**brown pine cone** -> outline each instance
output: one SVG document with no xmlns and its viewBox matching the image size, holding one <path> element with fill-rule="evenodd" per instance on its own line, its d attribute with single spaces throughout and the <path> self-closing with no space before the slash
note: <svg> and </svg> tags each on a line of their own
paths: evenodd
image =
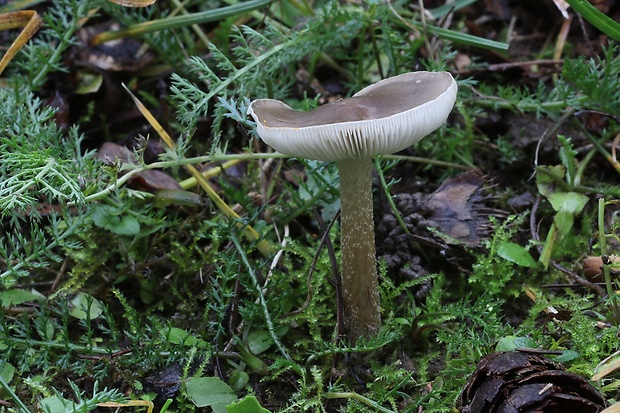
<svg viewBox="0 0 620 413">
<path fill-rule="evenodd" d="M 492 353 L 482 359 L 457 400 L 457 408 L 463 413 L 597 413 L 603 410 L 605 401 L 600 393 L 582 377 L 565 371 L 562 366 L 538 354 L 519 351 Z"/>
</svg>

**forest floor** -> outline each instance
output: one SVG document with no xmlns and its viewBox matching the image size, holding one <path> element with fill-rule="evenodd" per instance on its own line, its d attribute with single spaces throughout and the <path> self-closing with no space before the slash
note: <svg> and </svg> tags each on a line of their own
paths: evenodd
<svg viewBox="0 0 620 413">
<path fill-rule="evenodd" d="M 493 412 L 497 411 L 598 412 L 617 401 L 620 306 L 618 302 L 620 163 L 616 156 L 620 130 L 620 1 L 592 0 L 593 9 L 574 10 L 560 0 L 353 1 L 281 0 L 138 1 L 75 0 L 0 2 L 0 43 L 7 56 L 0 81 L 0 189 L 0 412 L 146 411 L 165 412 Z M 413 71 L 449 71 L 459 84 L 456 103 L 445 123 L 418 143 L 397 153 L 374 158 L 372 179 L 381 328 L 352 340 L 340 274 L 339 178 L 335 163 L 279 155 L 260 139 L 247 109 L 253 99 L 272 98 L 304 111 L 344 99 L 382 79 Z"/>
</svg>

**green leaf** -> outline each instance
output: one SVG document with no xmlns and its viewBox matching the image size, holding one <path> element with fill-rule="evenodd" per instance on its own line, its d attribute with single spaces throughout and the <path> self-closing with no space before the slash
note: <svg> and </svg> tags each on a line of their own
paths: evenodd
<svg viewBox="0 0 620 413">
<path fill-rule="evenodd" d="M 563 136 L 559 134 L 558 139 L 562 146 L 559 151 L 559 155 L 563 165 L 566 170 L 566 180 L 568 184 L 573 186 L 577 184 L 576 180 L 577 180 L 576 164 L 577 164 L 575 157 L 578 153 L 573 147 L 570 139 Z"/>
<path fill-rule="evenodd" d="M 227 413 L 270 413 L 269 411 L 261 406 L 255 396 L 251 395 L 248 395 L 241 400 L 233 403 L 226 406 Z"/>
<path fill-rule="evenodd" d="M 573 226 L 574 220 L 574 215 L 570 213 L 563 211 L 559 211 L 554 217 L 554 225 L 557 229 L 557 234 L 554 241 L 561 243 L 570 233 Z"/>
<path fill-rule="evenodd" d="M 136 235 L 140 233 L 140 225 L 136 218 L 127 215 L 123 216 L 118 225 L 109 229 L 114 233 L 121 235 L 126 235 L 130 236 L 132 235 Z"/>
<path fill-rule="evenodd" d="M 96 207 L 92 215 L 93 223 L 100 228 L 106 229 L 116 234 L 129 236 L 138 235 L 140 232 L 140 225 L 137 219 L 130 215 L 119 216 L 124 212 L 110 206 L 104 205 Z"/>
<path fill-rule="evenodd" d="M 240 339 L 237 339 L 236 347 L 243 362 L 255 372 L 259 373 L 264 375 L 268 373 L 268 366 L 263 360 L 253 353 L 251 349 L 247 347 Z"/>
<path fill-rule="evenodd" d="M 118 215 L 115 208 L 105 205 L 99 205 L 95 206 L 91 217 L 94 224 L 98 227 L 106 229 L 117 224 L 119 220 Z"/>
<path fill-rule="evenodd" d="M 536 173 L 536 181 L 538 189 L 541 195 L 547 197 L 555 192 L 555 189 L 557 185 L 556 181 L 550 176 L 544 173 Z M 566 172 L 565 167 L 561 165 L 551 166 L 552 167 L 544 166 L 539 167 L 543 168 L 548 171 L 550 175 L 552 175 L 557 178 L 555 179 L 562 180 Z"/>
<path fill-rule="evenodd" d="M 503 242 L 498 246 L 497 251 L 498 256 L 516 264 L 523 267 L 533 268 L 536 267 L 537 263 L 525 248 L 515 243 L 511 242 Z"/>
<path fill-rule="evenodd" d="M 34 290 L 29 291 L 21 289 L 9 289 L 11 290 L 4 291 L 0 293 L 0 304 L 4 307 L 8 307 L 18 305 L 26 302 L 39 301 L 44 301 L 46 297 Z"/>
<path fill-rule="evenodd" d="M 498 342 L 495 350 L 499 352 L 504 351 L 512 351 L 518 348 L 537 348 L 536 342 L 534 342 L 531 338 L 527 337 L 511 336 L 506 336 L 501 339 Z"/>
<path fill-rule="evenodd" d="M 264 330 L 252 330 L 248 335 L 247 339 L 247 343 L 252 353 L 256 355 L 261 353 L 265 351 L 273 345 L 273 340 L 270 335 L 268 331 Z"/>
<path fill-rule="evenodd" d="M 65 412 L 74 411 L 74 409 L 70 409 L 69 405 L 75 408 L 75 403 L 71 402 L 71 401 L 64 398 L 58 394 L 43 399 L 39 401 L 39 405 L 41 410 L 45 412 Z"/>
<path fill-rule="evenodd" d="M 77 319 L 84 320 L 90 319 L 91 320 L 98 318 L 103 312 L 103 306 L 97 299 L 88 294 L 80 291 L 71 301 L 72 308 L 69 314 Z"/>
<path fill-rule="evenodd" d="M 232 388 L 220 379 L 213 377 L 204 377 L 200 378 L 191 378 L 185 385 L 186 396 L 198 407 L 211 407 L 214 413 L 226 413 L 226 406 L 232 403 L 237 399 Z"/>
<path fill-rule="evenodd" d="M 249 374 L 244 371 L 237 369 L 235 369 L 231 374 L 228 382 L 231 387 L 237 392 L 243 390 L 247 385 L 249 381 Z"/>
<path fill-rule="evenodd" d="M 553 360 L 559 363 L 563 363 L 577 359 L 581 356 L 580 355 L 577 351 L 571 350 L 564 350 L 560 355 L 553 357 Z"/>
<path fill-rule="evenodd" d="M 169 341 L 176 344 L 180 344 L 188 346 L 206 347 L 207 343 L 203 340 L 197 338 L 192 335 L 186 330 L 180 328 L 174 327 L 168 328 L 162 328 L 159 333 L 162 339 Z"/>
<path fill-rule="evenodd" d="M 103 83 L 103 76 L 100 74 L 89 73 L 85 71 L 81 71 L 83 72 L 78 72 L 77 76 L 79 83 L 75 90 L 75 94 L 86 94 L 95 93 L 100 90 L 101 86 Z"/>
<path fill-rule="evenodd" d="M 554 217 L 553 224 L 548 233 L 539 260 L 547 269 L 555 246 L 563 242 L 571 232 L 574 221 L 574 217 L 582 211 L 589 199 L 586 195 L 574 192 L 560 192 L 556 190 L 559 181 L 563 179 L 567 169 L 561 165 L 551 167 L 540 167 L 549 173 L 537 173 L 537 186 L 540 193 L 545 196 L 557 213 Z M 570 154 L 565 150 L 565 160 L 569 162 Z"/>
<path fill-rule="evenodd" d="M 247 344 L 251 352 L 256 355 L 260 354 L 270 348 L 274 343 L 270 333 L 266 330 L 259 329 L 255 329 L 251 330 L 247 336 Z M 288 331 L 288 327 L 284 325 L 277 328 L 276 331 L 277 336 L 280 337 L 284 336 Z"/>
<path fill-rule="evenodd" d="M 2 377 L 6 383 L 10 383 L 13 378 L 15 372 L 15 368 L 10 363 L 6 362 L 5 362 L 0 369 L 0 377 Z"/>
<path fill-rule="evenodd" d="M 565 212 L 574 216 L 581 212 L 589 199 L 586 195 L 574 192 L 556 192 L 548 195 L 547 198 L 554 209 L 559 212 Z"/>
</svg>

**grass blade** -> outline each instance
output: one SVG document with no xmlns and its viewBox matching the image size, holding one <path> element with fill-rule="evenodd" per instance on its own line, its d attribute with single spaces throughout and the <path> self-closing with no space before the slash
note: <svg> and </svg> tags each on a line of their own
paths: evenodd
<svg viewBox="0 0 620 413">
<path fill-rule="evenodd" d="M 15 0 L 11 2 L 0 7 L 0 13 L 5 13 L 10 12 L 27 9 L 44 2 L 48 0 Z"/>
<path fill-rule="evenodd" d="M 244 236 L 251 241 L 257 241 L 257 249 L 266 257 L 273 255 L 275 252 L 271 244 L 266 240 L 260 240 L 260 235 L 249 225 L 245 225 L 240 222 L 241 218 L 217 193 L 211 186 L 202 174 L 192 165 L 185 165 L 186 170 L 192 175 L 207 194 L 212 201 L 224 214 L 230 218 L 238 220 L 238 224 L 242 229 Z M 175 144 L 173 140 L 148 110 L 134 94 L 123 84 L 123 86 L 130 95 L 136 106 L 144 117 L 155 130 L 169 148 L 174 150 Z"/>
<path fill-rule="evenodd" d="M 137 24 L 121 30 L 104 32 L 99 34 L 92 39 L 92 44 L 97 45 L 112 40 L 125 37 L 134 36 L 167 29 L 171 29 L 217 21 L 258 9 L 269 4 L 272 0 L 251 0 L 251 1 L 197 13 L 176 16 L 154 21 Z"/>
<path fill-rule="evenodd" d="M 566 0 L 576 12 L 598 29 L 615 40 L 620 42 L 620 25 L 609 17 L 601 12 L 593 6 L 586 0 Z"/>
</svg>

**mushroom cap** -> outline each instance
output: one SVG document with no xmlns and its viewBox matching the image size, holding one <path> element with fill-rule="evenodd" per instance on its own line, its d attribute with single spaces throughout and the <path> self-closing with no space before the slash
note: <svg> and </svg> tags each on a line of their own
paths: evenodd
<svg viewBox="0 0 620 413">
<path fill-rule="evenodd" d="M 391 154 L 407 148 L 442 125 L 447 118 L 456 100 L 457 84 L 449 72 L 410 72 L 382 80 L 364 88 L 351 97 L 320 106 L 307 112 L 296 111 L 281 101 L 270 99 L 258 99 L 249 104 L 248 113 L 256 120 L 258 136 L 266 143 L 282 154 L 314 160 L 335 161 L 351 158 L 366 158 L 381 154 Z"/>
</svg>

